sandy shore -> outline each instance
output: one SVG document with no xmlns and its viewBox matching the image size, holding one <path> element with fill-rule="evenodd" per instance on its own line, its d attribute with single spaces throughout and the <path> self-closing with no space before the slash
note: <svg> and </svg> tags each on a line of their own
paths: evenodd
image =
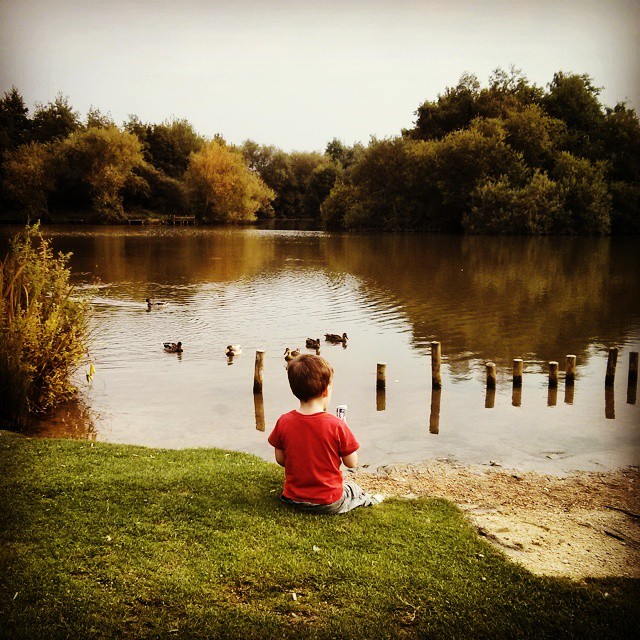
<svg viewBox="0 0 640 640">
<path fill-rule="evenodd" d="M 513 559 L 538 575 L 569 577 L 575 579 L 590 577 L 640 577 L 640 468 L 634 467 L 607 473 L 577 473 L 564 477 L 559 477 L 504 469 L 497 466 L 469 468 L 447 461 L 437 461 L 423 465 L 396 465 L 380 467 L 376 470 L 360 470 L 354 478 L 366 490 L 410 499 L 422 496 L 446 498 L 456 503 L 479 532 Z"/>
</svg>

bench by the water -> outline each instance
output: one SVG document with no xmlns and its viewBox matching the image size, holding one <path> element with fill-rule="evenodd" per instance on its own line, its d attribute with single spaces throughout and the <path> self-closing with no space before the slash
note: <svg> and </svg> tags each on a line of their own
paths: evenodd
<svg viewBox="0 0 640 640">
<path fill-rule="evenodd" d="M 155 225 L 162 224 L 162 220 L 158 218 L 137 218 L 127 217 L 127 224 L 136 226 L 149 225 Z"/>
<path fill-rule="evenodd" d="M 176 225 L 195 225 L 196 221 L 195 216 L 171 216 L 166 222 L 167 224 Z M 163 220 L 156 218 L 139 218 L 127 217 L 127 224 L 137 226 L 152 224 L 162 224 Z"/>
<path fill-rule="evenodd" d="M 194 225 L 196 221 L 195 216 L 172 216 L 169 222 L 173 225 Z"/>
</svg>

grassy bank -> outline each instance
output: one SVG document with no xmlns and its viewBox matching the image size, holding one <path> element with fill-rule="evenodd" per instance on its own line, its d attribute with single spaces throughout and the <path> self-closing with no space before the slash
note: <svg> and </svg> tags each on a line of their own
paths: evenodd
<svg viewBox="0 0 640 640">
<path fill-rule="evenodd" d="M 33 440 L 0 432 L 0 638 L 109 638 L 126 637 L 171 638 L 530 638 L 631 638 L 640 630 L 638 581 L 590 581 L 585 584 L 537 578 L 509 562 L 475 534 L 454 506 L 444 500 L 388 501 L 378 507 L 329 518 L 294 513 L 278 502 L 281 470 L 254 457 L 217 450 L 170 451 L 61 440 Z"/>
</svg>

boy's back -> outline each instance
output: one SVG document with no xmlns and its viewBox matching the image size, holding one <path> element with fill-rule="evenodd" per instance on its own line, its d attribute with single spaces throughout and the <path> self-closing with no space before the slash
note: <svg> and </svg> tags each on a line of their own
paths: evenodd
<svg viewBox="0 0 640 640">
<path fill-rule="evenodd" d="M 355 468 L 358 463 L 357 451 L 359 444 L 345 421 L 325 412 L 331 396 L 333 369 L 327 361 L 317 355 L 303 354 L 293 359 L 288 366 L 288 378 L 293 393 L 300 401 L 300 409 L 291 411 L 281 416 L 268 439 L 269 443 L 274 447 L 276 462 L 285 468 L 285 482 L 281 499 L 296 508 L 317 513 L 345 513 L 357 507 L 378 504 L 383 498 L 379 495 L 371 496 L 363 491 L 354 481 L 343 482 L 340 466 L 343 462 L 347 467 Z"/>
<path fill-rule="evenodd" d="M 359 443 L 344 421 L 324 411 L 307 415 L 294 410 L 281 416 L 269 437 L 269 443 L 276 448 L 285 451 L 285 482 L 283 492 L 285 497 L 298 502 L 310 502 L 318 504 L 329 504 L 338 500 L 343 494 L 343 481 L 340 469 L 341 459 L 359 449 Z"/>
</svg>

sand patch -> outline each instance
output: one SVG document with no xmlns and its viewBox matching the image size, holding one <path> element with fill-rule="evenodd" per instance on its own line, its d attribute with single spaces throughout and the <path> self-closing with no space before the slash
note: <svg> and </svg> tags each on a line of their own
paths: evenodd
<svg viewBox="0 0 640 640">
<path fill-rule="evenodd" d="M 640 469 L 635 467 L 608 473 L 577 473 L 563 477 L 508 470 L 498 467 L 463 467 L 449 461 L 438 461 L 422 465 L 393 465 L 381 467 L 375 471 L 361 470 L 354 477 L 365 490 L 406 498 L 425 497 L 444 497 L 456 503 L 479 532 L 513 559 L 538 575 L 570 577 L 576 579 L 587 577 L 627 577 L 640 578 Z"/>
</svg>

